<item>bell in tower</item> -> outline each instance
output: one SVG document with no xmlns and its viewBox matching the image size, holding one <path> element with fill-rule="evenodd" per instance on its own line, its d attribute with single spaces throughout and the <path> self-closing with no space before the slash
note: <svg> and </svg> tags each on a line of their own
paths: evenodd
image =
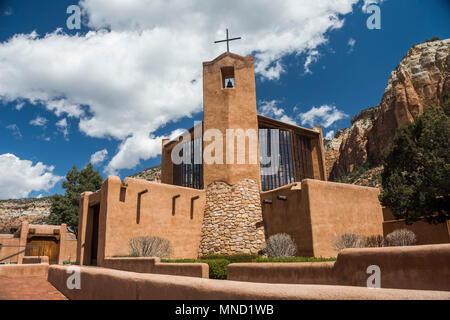
<svg viewBox="0 0 450 320">
<path fill-rule="evenodd" d="M 232 85 L 231 79 L 228 79 L 228 82 L 226 88 L 233 88 L 233 83 Z"/>
</svg>

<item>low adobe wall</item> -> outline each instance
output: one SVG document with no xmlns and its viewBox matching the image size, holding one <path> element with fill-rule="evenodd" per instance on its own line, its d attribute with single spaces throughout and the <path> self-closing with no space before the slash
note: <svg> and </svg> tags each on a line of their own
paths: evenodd
<svg viewBox="0 0 450 320">
<path fill-rule="evenodd" d="M 49 267 L 49 263 L 42 263 L 40 264 L 32 264 L 0 265 L 0 277 L 14 278 L 31 277 L 47 277 Z"/>
<path fill-rule="evenodd" d="M 23 259 L 22 264 L 34 264 L 49 263 L 49 257 L 47 256 L 24 256 Z"/>
<path fill-rule="evenodd" d="M 450 292 L 385 289 L 374 290 L 366 288 L 333 286 L 271 284 L 259 283 L 248 283 L 187 277 L 136 273 L 131 272 L 84 266 L 80 267 L 81 277 L 80 281 L 81 289 L 67 289 L 67 279 L 72 273 L 67 273 L 68 267 L 59 265 L 53 265 L 49 267 L 48 280 L 51 284 L 69 299 L 78 300 L 206 300 L 313 300 L 348 299 L 368 300 L 379 299 L 396 299 L 400 300 L 413 299 L 435 299 L 450 300 Z"/>
<path fill-rule="evenodd" d="M 366 272 L 368 266 L 375 265 L 379 266 L 381 270 L 381 288 L 387 288 L 450 291 L 450 244 L 430 245 L 406 247 L 398 247 L 355 249 L 345 249 L 339 254 L 336 263 L 245 263 L 229 264 L 228 269 L 228 279 L 239 281 L 277 283 L 293 283 L 356 286 L 365 287 L 369 276 Z"/>
<path fill-rule="evenodd" d="M 135 258 L 105 258 L 102 264 L 102 267 L 126 271 L 141 273 L 163 274 L 170 275 L 174 275 L 204 278 L 209 278 L 209 266 L 205 263 L 161 263 L 159 258 L 154 258 L 139 257 Z"/>
</svg>

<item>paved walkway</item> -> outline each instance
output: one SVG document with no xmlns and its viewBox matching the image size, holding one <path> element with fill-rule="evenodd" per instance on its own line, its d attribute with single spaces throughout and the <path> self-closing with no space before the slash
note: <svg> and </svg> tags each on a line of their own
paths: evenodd
<svg viewBox="0 0 450 320">
<path fill-rule="evenodd" d="M 0 300 L 66 300 L 68 299 L 52 286 L 45 278 L 39 277 L 12 278 L 0 277 Z"/>
</svg>

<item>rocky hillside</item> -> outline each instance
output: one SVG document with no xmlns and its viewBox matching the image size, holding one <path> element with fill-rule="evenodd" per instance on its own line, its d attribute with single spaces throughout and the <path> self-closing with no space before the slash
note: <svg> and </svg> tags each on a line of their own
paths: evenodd
<svg viewBox="0 0 450 320">
<path fill-rule="evenodd" d="M 145 179 L 143 180 L 154 181 L 159 181 L 161 177 L 161 166 L 156 166 L 144 170 L 138 173 L 131 175 L 130 178 Z"/>
<path fill-rule="evenodd" d="M 330 180 L 335 180 L 342 176 L 351 173 L 356 167 L 360 167 L 369 162 L 371 167 L 378 167 L 381 163 L 385 151 L 392 143 L 397 128 L 417 119 L 427 107 L 440 104 L 443 93 L 450 90 L 450 39 L 426 42 L 416 45 L 411 49 L 390 76 L 388 83 L 379 106 L 365 110 L 352 120 L 352 127 L 338 131 L 333 139 L 325 143 L 327 167 Z"/>
<path fill-rule="evenodd" d="M 0 232 L 8 231 L 11 228 L 19 227 L 23 221 L 27 221 L 30 223 L 35 223 L 49 215 L 51 206 L 51 197 L 46 197 L 44 198 L 35 198 L 11 200 L 0 200 Z"/>
</svg>

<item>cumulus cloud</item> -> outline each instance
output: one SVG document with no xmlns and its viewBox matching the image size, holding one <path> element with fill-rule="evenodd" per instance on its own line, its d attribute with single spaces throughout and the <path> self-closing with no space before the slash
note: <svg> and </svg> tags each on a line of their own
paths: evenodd
<svg viewBox="0 0 450 320">
<path fill-rule="evenodd" d="M 161 136 L 155 137 L 154 135 L 150 135 L 143 132 L 139 132 L 128 138 L 120 144 L 118 152 L 111 160 L 105 168 L 105 172 L 110 175 L 116 175 L 120 169 L 130 169 L 136 167 L 142 159 L 147 159 L 155 157 L 161 153 L 162 145 L 162 139 L 168 138 L 170 139 L 174 139 L 182 134 L 186 130 L 182 129 L 177 129 L 168 136 Z"/>
<path fill-rule="evenodd" d="M 322 126 L 326 128 L 330 127 L 334 122 L 341 120 L 349 116 L 342 111 L 333 106 L 328 105 L 324 105 L 318 108 L 316 107 L 311 108 L 309 111 L 299 114 L 299 117 L 302 125 L 316 126 L 318 125 Z"/>
<path fill-rule="evenodd" d="M 106 158 L 108 154 L 108 151 L 105 149 L 98 151 L 91 155 L 90 162 L 94 165 L 96 165 L 103 162 Z"/>
<path fill-rule="evenodd" d="M 263 116 L 269 117 L 278 120 L 295 125 L 296 123 L 294 119 L 286 114 L 284 109 L 278 106 L 279 102 L 280 101 L 274 100 L 270 100 L 272 101 L 260 101 L 260 105 L 258 109 L 258 113 Z"/>
<path fill-rule="evenodd" d="M 0 155 L 0 172 L 2 173 L 0 176 L 0 199 L 23 198 L 28 196 L 32 191 L 48 191 L 56 185 L 62 178 L 53 174 L 54 167 L 45 165 L 40 162 L 33 165 L 32 161 L 26 160 L 22 160 L 12 154 L 7 153 Z"/>
<path fill-rule="evenodd" d="M 86 34 L 68 35 L 60 30 L 44 35 L 39 35 L 35 32 L 28 34 L 18 34 L 0 45 L 0 102 L 25 101 L 33 105 L 42 105 L 57 115 L 77 119 L 79 130 L 88 136 L 100 138 L 111 137 L 121 142 L 118 152 L 111 160 L 110 167 L 120 169 L 121 152 L 138 141 L 146 142 L 146 152 L 134 152 L 128 155 L 135 158 L 133 163 L 158 155 L 160 151 L 148 152 L 150 145 L 157 145 L 158 141 L 150 142 L 155 132 L 169 122 L 173 122 L 201 111 L 202 101 L 201 62 L 213 59 L 225 50 L 224 44 L 214 45 L 214 40 L 223 39 L 226 27 L 232 27 L 230 36 L 242 36 L 243 40 L 232 43 L 231 50 L 242 55 L 255 54 L 255 72 L 260 78 L 275 80 L 284 72 L 283 57 L 290 54 L 306 54 L 305 71 L 310 72 L 311 65 L 320 55 L 320 46 L 327 43 L 327 31 L 343 27 L 344 18 L 360 0 L 319 1 L 315 0 L 285 0 L 282 5 L 272 0 L 236 1 L 187 1 L 183 0 L 163 1 L 81 0 L 81 4 L 88 26 L 93 30 Z M 128 168 L 128 163 L 122 168 Z"/>
<path fill-rule="evenodd" d="M 48 121 L 46 118 L 39 116 L 37 116 L 36 119 L 29 121 L 30 125 L 37 126 L 45 126 Z"/>
</svg>

